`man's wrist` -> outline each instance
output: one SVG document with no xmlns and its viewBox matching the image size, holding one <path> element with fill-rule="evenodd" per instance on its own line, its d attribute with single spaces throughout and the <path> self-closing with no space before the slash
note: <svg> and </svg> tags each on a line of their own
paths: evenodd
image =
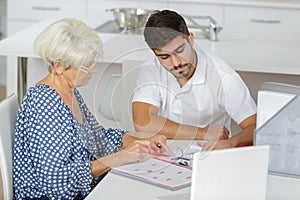
<svg viewBox="0 0 300 200">
<path fill-rule="evenodd" d="M 229 138 L 228 140 L 227 138 L 228 145 L 229 143 L 230 148 L 238 147 L 239 145 L 239 141 L 234 138 Z"/>
<path fill-rule="evenodd" d="M 198 128 L 197 131 L 195 140 L 196 139 L 205 139 L 207 133 L 207 129 L 205 128 Z"/>
</svg>

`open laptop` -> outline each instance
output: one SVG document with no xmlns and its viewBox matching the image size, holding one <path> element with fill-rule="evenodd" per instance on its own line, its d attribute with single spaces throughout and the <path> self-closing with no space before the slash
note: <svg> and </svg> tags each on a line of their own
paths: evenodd
<svg viewBox="0 0 300 200">
<path fill-rule="evenodd" d="M 250 147 L 244 147 L 195 153 L 193 159 L 193 166 L 191 190 L 191 194 L 180 194 L 156 197 L 159 200 L 218 200 L 222 199 L 239 200 L 243 199 L 244 200 L 265 200 L 266 196 L 266 189 L 268 169 L 269 150 L 269 146 L 252 146 Z"/>
</svg>

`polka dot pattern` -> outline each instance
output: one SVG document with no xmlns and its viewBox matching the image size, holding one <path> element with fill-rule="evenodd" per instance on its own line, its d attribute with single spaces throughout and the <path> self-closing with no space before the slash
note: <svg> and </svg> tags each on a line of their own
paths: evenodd
<svg viewBox="0 0 300 200">
<path fill-rule="evenodd" d="M 46 196 L 50 199 L 73 199 L 80 191 L 83 195 L 87 195 L 91 189 L 91 184 L 96 181 L 92 178 L 90 162 L 98 158 L 118 151 L 122 143 L 122 137 L 124 131 L 117 129 L 104 129 L 89 110 L 79 92 L 75 89 L 74 93 L 79 103 L 83 115 L 84 123 L 80 124 L 72 113 L 69 107 L 65 105 L 59 95 L 47 85 L 38 85 L 30 88 L 24 98 L 19 110 L 15 129 L 13 181 L 15 194 L 15 199 L 22 199 L 26 197 L 35 198 Z"/>
</svg>

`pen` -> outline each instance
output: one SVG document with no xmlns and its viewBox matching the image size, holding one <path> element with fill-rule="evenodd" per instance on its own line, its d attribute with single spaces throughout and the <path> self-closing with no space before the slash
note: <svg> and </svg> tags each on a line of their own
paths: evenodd
<svg viewBox="0 0 300 200">
<path fill-rule="evenodd" d="M 163 153 L 155 152 L 149 152 L 147 153 L 153 155 L 158 156 L 169 157 L 169 155 Z"/>
</svg>

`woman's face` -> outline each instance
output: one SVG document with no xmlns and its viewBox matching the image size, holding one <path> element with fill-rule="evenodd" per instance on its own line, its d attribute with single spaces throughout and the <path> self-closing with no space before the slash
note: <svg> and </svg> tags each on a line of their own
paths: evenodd
<svg viewBox="0 0 300 200">
<path fill-rule="evenodd" d="M 88 64 L 81 65 L 77 68 L 74 69 L 77 71 L 75 76 L 74 85 L 77 87 L 83 86 L 87 85 L 93 74 L 95 74 L 97 72 L 96 69 L 96 63 L 94 60 L 91 62 L 86 63 Z"/>
<path fill-rule="evenodd" d="M 66 78 L 69 83 L 68 83 L 71 87 L 76 88 L 78 87 L 87 85 L 93 74 L 96 73 L 96 62 L 93 60 L 89 61 L 91 62 L 86 62 L 83 64 L 79 66 L 75 67 L 71 67 L 63 72 L 63 76 Z"/>
</svg>

